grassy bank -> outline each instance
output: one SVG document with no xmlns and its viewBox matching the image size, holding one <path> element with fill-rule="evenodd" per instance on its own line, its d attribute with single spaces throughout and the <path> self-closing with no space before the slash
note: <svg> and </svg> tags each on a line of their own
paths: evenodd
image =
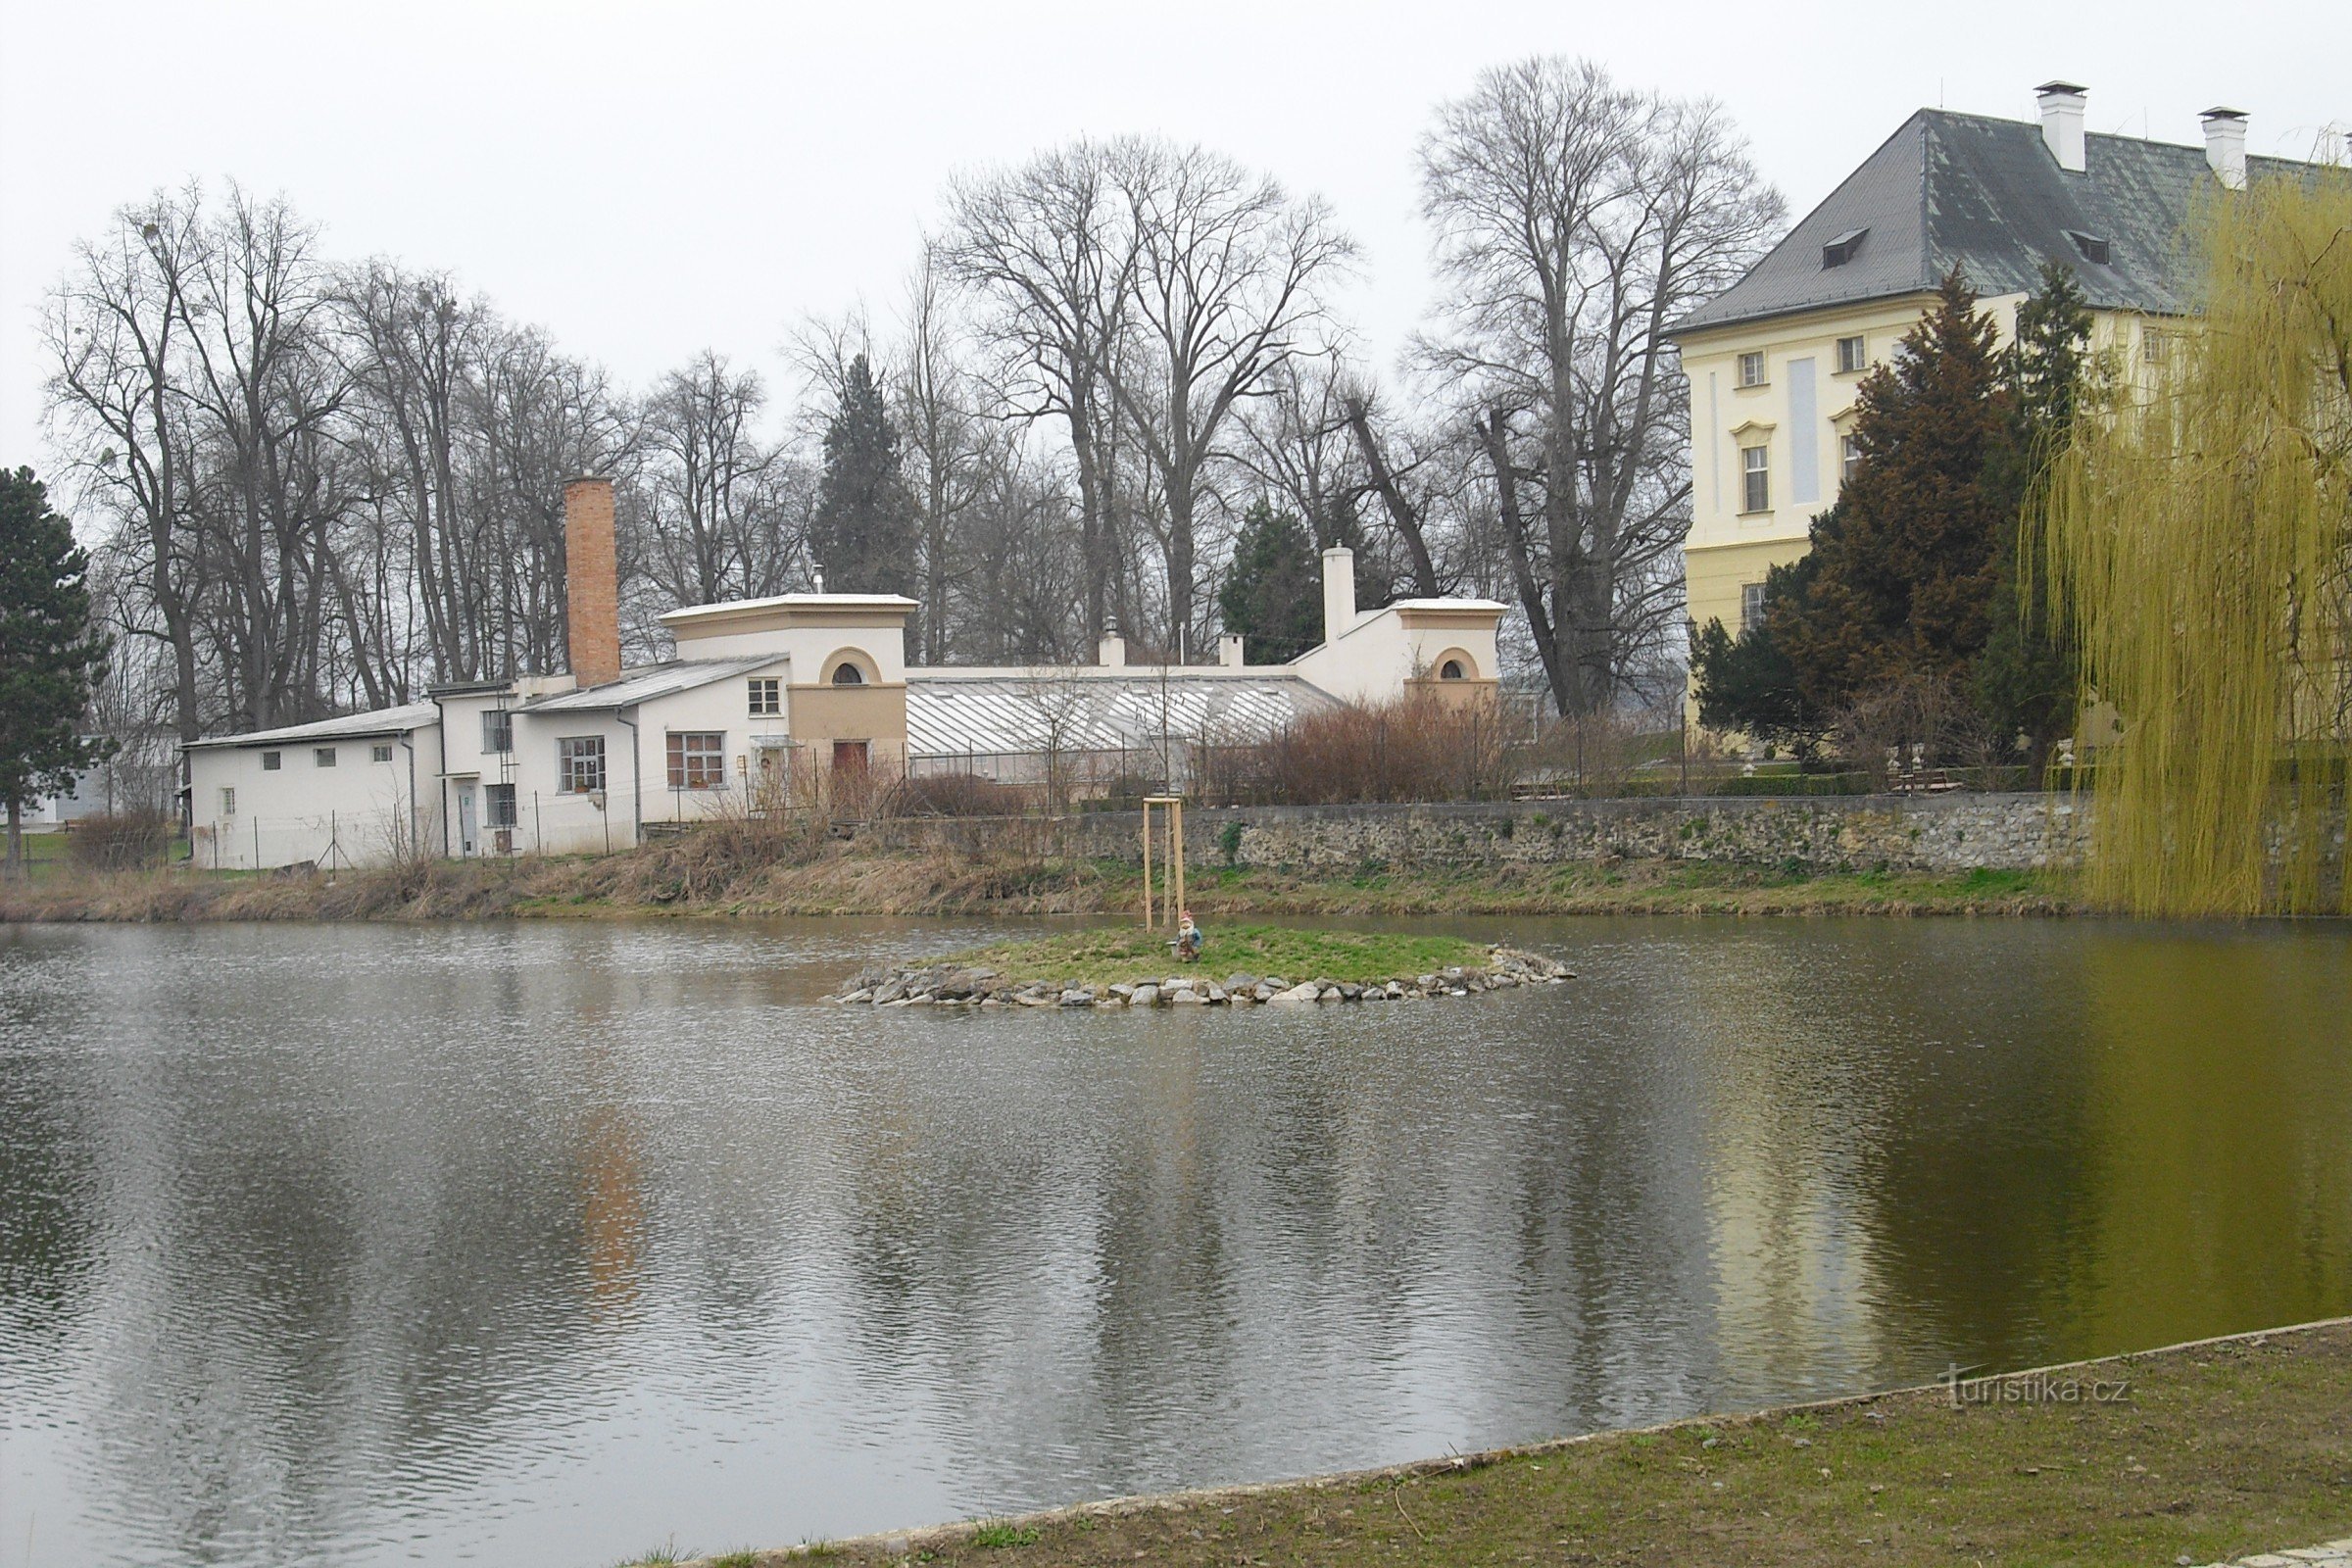
<svg viewBox="0 0 2352 1568">
<path fill-rule="evenodd" d="M 1486 946 L 1457 938 L 1385 933 L 1363 933 L 1263 926 L 1214 928 L 1198 971 L 1204 981 L 1243 971 L 1255 975 L 1358 983 L 1438 972 L 1451 966 L 1479 968 L 1490 960 Z M 971 967 L 987 966 L 1004 974 L 1100 990 L 1118 983 L 1163 977 L 1176 972 L 1165 934 L 1123 925 L 999 944 L 928 961 Z"/>
<path fill-rule="evenodd" d="M 874 850 L 855 844 L 830 844 L 812 856 L 779 858 L 710 832 L 605 858 L 530 858 L 510 861 L 425 861 L 339 874 L 173 871 L 107 874 L 56 868 L 22 883 L 0 884 L 0 920 L 431 919 L 566 915 L 1014 914 L 1122 912 L 1140 907 L 1139 871 L 1113 862 Z M 2074 881 L 2063 874 L 1980 871 L 1956 876 L 1656 861 L 1449 869 L 1198 867 L 1187 900 L 1204 921 L 1253 914 L 1344 915 L 1439 913 L 2037 914 L 2075 912 Z"/>
<path fill-rule="evenodd" d="M 1813 1568 L 1821 1564 L 2205 1564 L 2352 1536 L 2352 1322 L 2342 1322 L 2086 1364 L 2040 1380 L 2045 1396 L 2074 1384 L 2077 1401 L 1964 1403 L 1936 1389 L 1593 1438 L 1295 1484 L 1140 1499 L 790 1551 L 733 1552 L 711 1563 L 757 1568 L 821 1555 L 850 1560 L 1052 1568 L 1138 1560 L 1175 1564 L 1703 1563 Z"/>
</svg>

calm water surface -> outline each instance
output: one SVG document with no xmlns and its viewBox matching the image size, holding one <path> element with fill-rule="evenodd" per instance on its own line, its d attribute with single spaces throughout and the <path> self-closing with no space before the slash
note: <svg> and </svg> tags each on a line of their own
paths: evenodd
<svg viewBox="0 0 2352 1568">
<path fill-rule="evenodd" d="M 963 942 L 975 927 L 864 924 L 0 930 L 0 1563 L 602 1563 L 655 1545 L 770 1544 L 1141 1490 L 1293 1474 L 1930 1378 L 1951 1363 L 2030 1364 L 2352 1311 L 2352 932 L 2044 923 L 1582 921 L 1500 928 L 1576 960 L 1582 980 L 1547 992 L 1377 1008 L 962 1016 L 823 1008 L 820 992 L 867 955 Z"/>
</svg>

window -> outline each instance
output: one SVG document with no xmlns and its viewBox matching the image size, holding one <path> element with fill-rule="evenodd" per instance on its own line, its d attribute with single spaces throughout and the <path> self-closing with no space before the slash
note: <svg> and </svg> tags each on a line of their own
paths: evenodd
<svg viewBox="0 0 2352 1568">
<path fill-rule="evenodd" d="M 2165 334 L 2153 328 L 2143 328 L 2141 340 L 2141 355 L 2144 363 L 2153 365 L 2162 363 L 2167 359 L 2168 341 Z"/>
<path fill-rule="evenodd" d="M 1765 613 L 1765 583 L 1758 582 L 1741 584 L 1740 615 L 1742 631 L 1761 626 Z"/>
<path fill-rule="evenodd" d="M 261 766 L 264 771 L 276 771 L 282 768 L 282 753 L 278 751 L 266 751 L 261 754 Z"/>
<path fill-rule="evenodd" d="M 1863 461 L 1860 441 L 1858 435 L 1849 433 L 1840 437 L 1840 483 L 1851 483 Z"/>
<path fill-rule="evenodd" d="M 1765 356 L 1761 351 L 1740 354 L 1738 364 L 1738 385 L 1741 387 L 1753 387 L 1765 384 Z"/>
<path fill-rule="evenodd" d="M 1467 678 L 1462 661 L 1454 659 L 1445 661 L 1440 670 L 1440 679 L 1445 680 L 1461 680 Z"/>
<path fill-rule="evenodd" d="M 1865 370 L 1868 367 L 1868 361 L 1865 336 L 1860 335 L 1838 338 L 1837 345 L 1838 370 L 1841 373 L 1851 373 Z"/>
<path fill-rule="evenodd" d="M 1741 448 L 1743 489 L 1742 494 L 1742 511 L 1746 513 L 1760 513 L 1770 510 L 1768 448 L 1761 446 Z"/>
<path fill-rule="evenodd" d="M 337 766 L 337 752 L 335 748 L 316 748 L 314 752 L 315 765 L 322 769 Z"/>
<path fill-rule="evenodd" d="M 514 827 L 516 823 L 516 785 L 508 783 L 487 785 L 485 789 L 488 825 L 492 827 Z"/>
<path fill-rule="evenodd" d="M 558 779 L 559 791 L 565 793 L 586 793 L 603 791 L 606 787 L 606 750 L 604 736 L 559 738 Z"/>
<path fill-rule="evenodd" d="M 370 746 L 370 761 L 376 763 L 390 763 L 393 760 L 393 746 L 389 743 L 375 743 Z"/>
<path fill-rule="evenodd" d="M 862 673 L 855 663 L 844 661 L 834 668 L 831 677 L 831 684 L 838 686 L 856 686 L 863 683 Z"/>
<path fill-rule="evenodd" d="M 674 789 L 710 789 L 724 787 L 726 781 L 724 761 L 724 734 L 719 732 L 668 732 L 667 737 L 667 765 L 669 786 Z"/>
<path fill-rule="evenodd" d="M 506 710 L 488 710 L 481 714 L 481 751 L 486 754 L 508 754 L 514 750 L 513 712 Z"/>
<path fill-rule="evenodd" d="M 2106 238 L 2069 229 L 2070 237 L 2086 262 L 2102 266 L 2109 265 L 2111 258 L 2110 242 Z"/>
<path fill-rule="evenodd" d="M 223 787 L 219 791 L 220 814 L 223 817 L 236 815 L 236 790 L 232 787 Z"/>
<path fill-rule="evenodd" d="M 1837 235 L 1823 246 L 1821 266 L 1825 270 L 1841 267 L 1851 261 L 1861 247 L 1869 231 L 1866 227 L 1846 230 Z"/>
<path fill-rule="evenodd" d="M 748 683 L 749 698 L 748 712 L 754 716 L 774 716 L 782 714 L 781 682 L 779 677 L 752 677 Z"/>
</svg>

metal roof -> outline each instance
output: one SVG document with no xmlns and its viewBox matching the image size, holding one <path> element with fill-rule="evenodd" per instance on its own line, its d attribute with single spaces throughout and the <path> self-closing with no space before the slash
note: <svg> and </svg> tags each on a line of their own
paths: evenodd
<svg viewBox="0 0 2352 1568">
<path fill-rule="evenodd" d="M 1052 747 L 1066 752 L 1145 749 L 1169 738 L 1243 743 L 1266 740 L 1298 718 L 1340 708 L 1338 701 L 1295 675 L 1270 672 L 1239 678 L 1229 675 L 1106 674 L 1097 665 L 1075 679 L 1076 672 L 1001 673 L 974 678 L 909 673 L 906 702 L 908 752 L 917 757 L 1030 755 Z"/>
<path fill-rule="evenodd" d="M 523 704 L 515 710 L 528 713 L 611 710 L 790 662 L 786 655 L 770 653 L 728 660 L 699 661 L 675 661 L 623 674 L 618 680 L 539 699 Z"/>
<path fill-rule="evenodd" d="M 372 736 L 404 732 L 440 721 L 439 705 L 427 701 L 261 731 L 202 738 L 184 744 L 190 749 L 273 744 Z"/>
<path fill-rule="evenodd" d="M 2032 293 L 2045 259 L 2072 267 L 2091 308 L 2176 315 L 2187 310 L 2183 233 L 2199 191 L 2216 188 L 2203 148 L 2096 133 L 2085 135 L 2085 171 L 2061 170 L 2036 123 L 1936 110 L 1919 110 L 1738 282 L 1675 323 L 1679 333 L 1837 305 L 1933 290 L 1955 265 L 1980 296 Z M 2315 168 L 2287 159 L 2248 158 L 2249 178 Z M 1854 244 L 1843 265 L 1824 267 L 1824 248 L 1843 240 Z M 2106 241 L 2107 263 L 2090 261 L 2074 234 Z"/>
</svg>

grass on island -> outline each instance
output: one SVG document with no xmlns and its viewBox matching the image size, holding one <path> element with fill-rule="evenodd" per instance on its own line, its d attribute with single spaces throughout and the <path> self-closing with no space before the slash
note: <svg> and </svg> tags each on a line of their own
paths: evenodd
<svg viewBox="0 0 2352 1568">
<path fill-rule="evenodd" d="M 993 968 L 1013 981 L 1049 981 L 1094 988 L 1191 973 L 1214 982 L 1243 971 L 1262 978 L 1276 975 L 1296 983 L 1311 979 L 1361 982 L 1435 973 L 1448 966 L 1482 967 L 1489 954 L 1482 944 L 1450 937 L 1394 933 L 1364 933 L 1253 925 L 1207 927 L 1202 956 L 1197 965 L 1177 965 L 1167 932 L 1135 926 L 1100 928 L 1000 944 L 949 956 L 938 961 Z"/>
<path fill-rule="evenodd" d="M 2130 1357 L 2052 1376 L 2130 1385 L 2124 1399 L 1954 1404 L 1941 1389 L 1636 1432 L 1331 1480 L 1201 1494 L 913 1534 L 887 1554 L 876 1540 L 831 1543 L 823 1554 L 853 1561 L 1064 1568 L 1137 1560 L 1198 1568 L 1235 1564 L 1702 1564 L 1803 1568 L 1834 1563 L 1903 1565 L 2203 1565 L 2352 1536 L 2352 1324 L 2337 1324 Z M 760 1568 L 781 1568 L 808 1552 L 761 1552 Z"/>
</svg>

